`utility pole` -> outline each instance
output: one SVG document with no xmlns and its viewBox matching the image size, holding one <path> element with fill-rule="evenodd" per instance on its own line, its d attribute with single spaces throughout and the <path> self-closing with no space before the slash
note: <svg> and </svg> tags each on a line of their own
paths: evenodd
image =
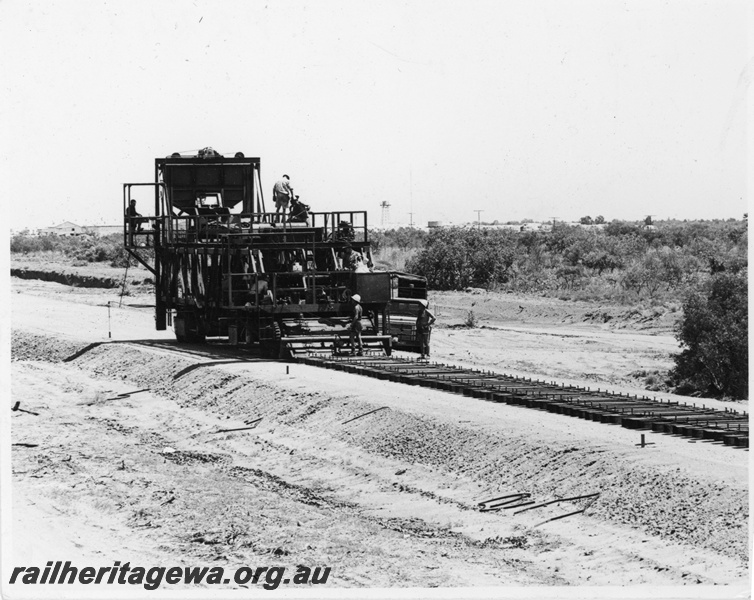
<svg viewBox="0 0 754 600">
<path fill-rule="evenodd" d="M 390 215 L 389 211 L 391 204 L 385 200 L 380 205 L 382 208 L 381 221 L 381 225 L 384 229 L 388 226 L 390 219 Z"/>
<path fill-rule="evenodd" d="M 412 171 L 411 167 L 409 171 L 410 183 L 409 187 L 410 195 L 410 213 L 409 211 L 410 219 L 410 227 L 413 228 L 413 192 Z"/>
<path fill-rule="evenodd" d="M 481 223 L 480 216 L 481 212 L 484 212 L 484 210 L 475 210 L 473 211 L 477 213 L 478 221 L 478 228 L 480 231 L 481 227 Z"/>
</svg>

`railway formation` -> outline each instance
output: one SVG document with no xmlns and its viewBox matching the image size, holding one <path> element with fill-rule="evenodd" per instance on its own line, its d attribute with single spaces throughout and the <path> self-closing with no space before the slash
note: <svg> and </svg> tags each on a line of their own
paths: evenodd
<svg viewBox="0 0 754 600">
<path fill-rule="evenodd" d="M 749 448 L 749 420 L 746 411 L 712 409 L 680 402 L 612 392 L 605 390 L 566 385 L 457 366 L 414 359 L 382 356 L 336 356 L 308 351 L 293 355 L 295 359 L 308 365 L 322 367 L 399 383 L 426 387 L 500 403 L 531 408 L 624 427 L 722 443 L 727 446 Z"/>
<path fill-rule="evenodd" d="M 394 349 L 425 353 L 424 340 L 417 327 L 417 317 L 427 305 L 427 278 L 400 272 L 374 272 L 366 211 L 309 212 L 283 180 L 275 184 L 276 212 L 266 212 L 262 191 L 260 158 L 247 158 L 241 152 L 225 157 L 208 146 L 200 151 L 155 159 L 154 181 L 123 184 L 123 241 L 125 250 L 153 273 L 155 280 L 155 327 L 160 331 L 173 324 L 178 342 L 204 342 L 208 336 L 226 338 L 231 346 L 256 344 L 265 358 L 290 356 L 305 363 L 413 385 L 419 385 L 503 403 L 529 407 L 635 429 L 644 429 L 748 448 L 748 414 L 734 410 L 717 410 L 681 403 L 519 378 L 499 373 L 389 356 Z M 154 193 L 154 210 L 144 216 L 137 212 L 132 192 L 145 189 Z M 343 357 L 344 326 L 350 327 L 351 348 L 355 341 L 367 351 L 364 357 Z M 291 201 L 291 212 L 278 212 Z M 278 194 L 280 185 L 288 191 Z"/>
</svg>

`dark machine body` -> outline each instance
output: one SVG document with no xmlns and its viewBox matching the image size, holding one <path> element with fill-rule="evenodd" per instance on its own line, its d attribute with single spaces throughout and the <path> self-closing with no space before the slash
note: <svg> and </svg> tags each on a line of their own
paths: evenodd
<svg viewBox="0 0 754 600">
<path fill-rule="evenodd" d="M 353 295 L 359 294 L 364 311 L 362 336 L 367 350 L 390 353 L 393 346 L 414 351 L 419 345 L 408 329 L 414 304 L 427 296 L 426 279 L 402 273 L 369 271 L 372 262 L 366 211 L 310 212 L 306 204 L 286 217 L 266 211 L 260 181 L 260 160 L 237 153 L 233 158 L 223 157 L 208 147 L 194 156 L 175 155 L 155 160 L 154 183 L 126 183 L 123 187 L 125 249 L 155 275 L 156 329 L 163 330 L 172 324 L 178 341 L 201 342 L 208 336 L 225 336 L 233 344 L 258 343 L 264 356 L 281 356 L 302 351 L 340 352 L 346 350 Z M 138 197 L 138 217 L 128 211 L 131 200 Z"/>
</svg>

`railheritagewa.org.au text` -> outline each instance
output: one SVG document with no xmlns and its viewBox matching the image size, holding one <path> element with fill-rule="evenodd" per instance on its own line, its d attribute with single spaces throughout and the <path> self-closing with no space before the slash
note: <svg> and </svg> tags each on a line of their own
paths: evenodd
<svg viewBox="0 0 754 600">
<path fill-rule="evenodd" d="M 153 590 L 165 585 L 191 584 L 196 585 L 258 585 L 267 590 L 277 589 L 281 585 L 310 585 L 325 584 L 330 574 L 331 567 L 309 567 L 298 565 L 294 569 L 280 566 L 264 567 L 252 567 L 244 566 L 233 569 L 227 569 L 219 566 L 205 567 L 151 567 L 131 566 L 130 562 L 115 561 L 112 567 L 72 566 L 70 561 L 48 561 L 44 567 L 14 567 L 8 583 L 16 585 L 67 585 L 76 583 L 98 585 L 136 585 L 148 590 Z"/>
</svg>

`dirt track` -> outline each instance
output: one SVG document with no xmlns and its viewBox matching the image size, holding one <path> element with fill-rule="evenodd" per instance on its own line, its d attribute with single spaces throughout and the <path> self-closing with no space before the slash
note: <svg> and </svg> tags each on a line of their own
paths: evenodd
<svg viewBox="0 0 754 600">
<path fill-rule="evenodd" d="M 295 365 L 251 359 L 240 360 L 219 347 L 178 349 L 166 333 L 155 332 L 147 298 L 125 298 L 126 307 L 111 310 L 112 339 L 107 337 L 107 293 L 69 289 L 53 283 L 16 281 L 13 297 L 14 354 L 12 399 L 40 416 L 13 412 L 13 443 L 13 458 L 14 525 L 21 532 L 43 519 L 51 526 L 32 541 L 13 535 L 18 563 L 82 557 L 108 564 L 130 555 L 142 563 L 332 565 L 331 586 L 669 585 L 726 584 L 745 586 L 748 579 L 748 451 L 651 434 L 652 447 L 637 448 L 637 432 L 519 408 Z M 582 322 L 559 326 L 542 318 L 537 324 L 488 322 L 486 330 L 438 329 L 433 336 L 436 357 L 543 376 L 625 386 L 633 369 L 649 369 L 666 358 L 670 334 L 649 335 L 628 327 L 620 332 Z M 514 515 L 509 511 L 479 513 L 476 502 L 512 491 L 528 492 L 540 501 L 598 491 L 602 494 L 586 514 L 537 526 L 543 520 L 584 506 L 570 503 Z M 253 430 L 217 433 L 261 417 L 263 421 Z M 388 408 L 344 425 L 347 420 L 381 406 Z M 62 363 L 92 342 L 106 342 Z M 117 394 L 149 388 L 129 397 Z"/>
</svg>

